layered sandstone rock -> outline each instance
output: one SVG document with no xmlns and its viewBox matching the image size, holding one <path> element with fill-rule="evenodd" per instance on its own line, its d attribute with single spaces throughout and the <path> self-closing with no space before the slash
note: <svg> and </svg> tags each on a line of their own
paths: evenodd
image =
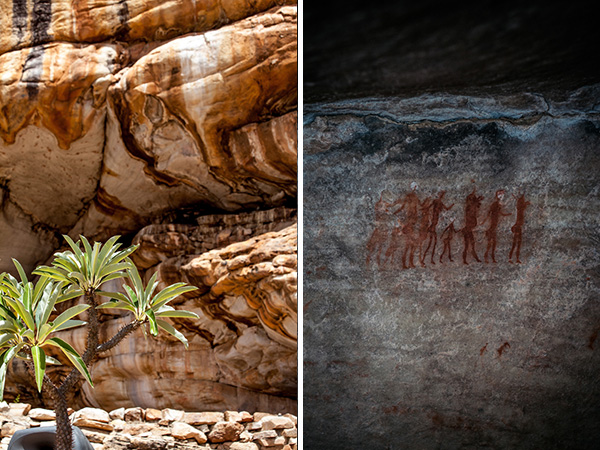
<svg viewBox="0 0 600 450">
<path fill-rule="evenodd" d="M 99 4 L 60 2 L 37 4 L 5 11 L 0 41 L 0 187 L 2 191 L 0 230 L 17 239 L 0 239 L 0 254 L 18 258 L 29 269 L 46 259 L 57 244 L 56 236 L 66 233 L 104 239 L 111 234 L 136 232 L 155 217 L 181 207 L 235 211 L 283 205 L 295 197 L 297 132 L 296 98 L 297 58 L 296 6 L 269 7 L 275 2 L 172 2 L 155 0 L 151 2 L 107 2 Z M 0 270 L 12 270 L 9 257 L 0 259 Z"/>
<path fill-rule="evenodd" d="M 295 174 L 296 113 L 264 126 L 273 161 L 287 172 L 287 180 L 273 179 L 267 166 L 262 184 L 247 182 L 248 175 L 235 170 L 238 166 L 250 165 L 249 171 L 255 170 L 254 155 L 248 155 L 235 144 L 234 153 L 228 147 L 228 133 L 246 125 L 285 113 L 295 106 L 296 54 L 294 8 L 285 7 L 200 36 L 194 35 L 174 40 L 158 48 L 142 58 L 128 70 L 110 92 L 111 105 L 104 172 L 100 181 L 99 196 L 75 230 L 87 235 L 105 237 L 107 231 L 125 227 L 130 223 L 130 230 L 136 229 L 148 215 L 161 213 L 169 208 L 197 203 L 213 208 L 232 211 L 252 205 L 278 205 L 286 197 L 295 196 L 289 174 Z M 252 134 L 252 130 L 239 130 L 236 136 Z M 241 155 L 234 159 L 229 154 Z"/>
<path fill-rule="evenodd" d="M 29 271 L 63 245 L 62 233 L 102 240 L 116 233 L 143 244 L 135 261 L 148 277 L 159 270 L 163 285 L 184 279 L 199 285 L 200 292 L 183 300 L 183 307 L 197 312 L 202 318 L 178 323 L 190 340 L 190 351 L 165 337 L 144 339 L 140 333 L 100 360 L 94 372 L 96 391 L 84 387 L 72 400 L 74 405 L 130 406 L 134 404 L 164 407 L 293 411 L 296 407 L 296 259 L 295 210 L 270 208 L 295 204 L 297 140 L 297 7 L 286 0 L 261 0 L 39 1 L 15 1 L 0 4 L 0 271 L 14 272 L 13 256 Z M 23 366 L 15 363 L 6 389 L 9 397 L 18 393 L 39 404 L 50 400 L 36 393 Z M 103 338 L 114 332 L 128 320 L 113 310 L 103 314 Z M 80 329 L 66 335 L 81 349 L 86 338 Z M 184 211 L 196 219 L 192 225 L 174 220 Z M 50 368 L 56 377 L 65 373 L 65 368 Z"/>
<path fill-rule="evenodd" d="M 132 243 L 140 246 L 131 257 L 138 268 L 146 269 L 155 265 L 164 260 L 178 256 L 196 255 L 237 242 L 245 241 L 251 237 L 273 231 L 279 231 L 292 225 L 296 222 L 296 210 L 282 207 L 274 209 L 247 213 L 200 216 L 196 219 L 197 225 L 171 224 L 163 224 L 149 225 L 138 232 Z"/>
<path fill-rule="evenodd" d="M 267 0 L 250 1 L 240 0 L 226 0 L 222 1 L 206 0 L 180 0 L 176 1 L 154 0 L 108 0 L 98 1 L 76 0 L 49 0 L 37 2 L 12 1 L 0 3 L 0 54 L 16 49 L 33 46 L 52 41 L 79 42 L 93 43 L 113 39 L 130 42 L 141 41 L 149 42 L 161 41 L 192 32 L 205 31 L 259 13 L 279 4 L 292 3 L 287 1 Z"/>
<path fill-rule="evenodd" d="M 196 312 L 200 319 L 178 320 L 177 324 L 189 340 L 190 346 L 186 352 L 177 340 L 162 334 L 157 338 L 130 339 L 99 360 L 94 369 L 94 389 L 84 384 L 82 391 L 85 401 L 106 408 L 126 406 L 131 402 L 148 407 L 158 405 L 171 408 L 232 409 L 241 405 L 251 411 L 267 408 L 279 412 L 295 410 L 295 394 L 297 383 L 297 287 L 296 229 L 294 225 L 277 232 L 271 232 L 196 256 L 185 255 L 172 257 L 147 270 L 146 278 L 158 270 L 161 286 L 184 281 L 200 288 L 179 301 L 177 307 Z M 108 310 L 104 329 L 107 337 L 115 333 L 129 319 L 112 316 L 119 312 Z M 71 338 L 83 346 L 84 335 L 74 330 Z"/>
</svg>

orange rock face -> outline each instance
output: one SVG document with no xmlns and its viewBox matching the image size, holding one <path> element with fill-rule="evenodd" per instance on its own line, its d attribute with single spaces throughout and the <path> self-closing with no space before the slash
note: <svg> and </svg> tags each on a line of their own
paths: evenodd
<svg viewBox="0 0 600 450">
<path fill-rule="evenodd" d="M 250 1 L 246 0 L 125 0 L 55 0 L 35 3 L 16 0 L 12 2 L 1 2 L 0 7 L 0 54 L 19 48 L 29 47 L 53 41 L 79 42 L 92 43 L 109 40 L 113 38 L 126 42 L 145 41 L 161 41 L 189 33 L 210 30 L 264 11 L 284 2 L 273 0 Z"/>
<path fill-rule="evenodd" d="M 297 99 L 297 22 L 295 5 L 270 8 L 273 1 L 243 2 L 155 1 L 147 2 L 52 2 L 51 16 L 26 4 L 23 11 L 2 5 L 6 27 L 0 28 L 0 185 L 5 213 L 0 219 L 0 231 L 19 234 L 21 251 L 12 244 L 13 240 L 0 239 L 0 253 L 19 258 L 28 269 L 45 260 L 56 245 L 56 236 L 66 233 L 104 239 L 111 234 L 133 233 L 159 216 L 181 207 L 196 206 L 206 210 L 234 211 L 272 207 L 291 202 L 296 197 Z M 12 270 L 10 258 L 0 259 L 0 270 Z M 45 34 L 34 30 L 45 20 L 49 22 Z M 128 9 L 117 25 L 117 11 Z M 37 242 L 35 250 L 27 251 L 30 242 Z M 111 42 L 86 43 L 109 38 Z M 158 35 L 173 39 L 160 42 Z"/>
<path fill-rule="evenodd" d="M 0 85 L 0 135 L 6 144 L 14 144 L 18 132 L 31 125 L 44 128 L 54 135 L 61 149 L 68 149 L 72 143 L 88 133 L 97 116 L 103 114 L 107 88 L 114 79 L 111 75 L 118 67 L 119 48 L 115 45 L 93 45 L 85 46 L 60 43 L 43 45 L 6 54 L 0 56 L 0 66 L 2 70 Z"/>
<path fill-rule="evenodd" d="M 10 258 L 17 258 L 29 272 L 63 245 L 61 234 L 102 240 L 117 233 L 142 244 L 135 261 L 148 277 L 157 270 L 164 284 L 184 280 L 198 285 L 197 295 L 183 298 L 181 307 L 198 312 L 201 319 L 177 322 L 190 341 L 189 352 L 167 338 L 132 338 L 100 360 L 94 370 L 95 390 L 83 386 L 72 401 L 76 405 L 171 407 L 192 410 L 264 410 L 285 412 L 296 411 L 297 365 L 297 268 L 296 210 L 282 207 L 295 205 L 297 192 L 297 8 L 291 1 L 283 0 L 16 0 L 0 3 L 0 271 L 15 272 Z M 7 385 L 7 392 L 35 399 L 27 374 L 17 364 Z M 118 329 L 127 319 L 110 311 L 103 316 L 103 339 Z M 81 348 L 86 338 L 80 329 L 65 334 Z M 194 217 L 181 223 L 169 218 L 183 217 L 183 211 Z M 65 371 L 53 368 L 55 375 Z"/>
</svg>

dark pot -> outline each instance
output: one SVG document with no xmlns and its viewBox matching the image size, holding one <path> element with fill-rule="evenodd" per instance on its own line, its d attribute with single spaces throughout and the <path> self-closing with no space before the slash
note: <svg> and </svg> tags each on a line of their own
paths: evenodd
<svg viewBox="0 0 600 450">
<path fill-rule="evenodd" d="M 53 450 L 55 442 L 56 426 L 42 427 L 16 431 L 8 445 L 8 450 Z M 92 446 L 83 433 L 78 427 L 73 427 L 73 450 L 93 450 Z"/>
</svg>

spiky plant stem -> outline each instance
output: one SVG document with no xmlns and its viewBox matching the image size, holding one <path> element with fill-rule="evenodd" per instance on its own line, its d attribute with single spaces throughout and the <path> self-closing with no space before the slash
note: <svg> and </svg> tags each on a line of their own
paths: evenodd
<svg viewBox="0 0 600 450">
<path fill-rule="evenodd" d="M 55 450 L 73 450 L 73 431 L 68 414 L 67 394 L 75 385 L 80 378 L 79 371 L 74 367 L 68 375 L 58 386 L 45 374 L 42 388 L 49 392 L 54 402 L 55 408 L 57 429 L 56 431 Z M 99 319 L 97 310 L 98 302 L 95 292 L 88 292 L 84 298 L 86 303 L 92 307 L 88 309 L 88 331 L 85 351 L 81 357 L 89 368 L 99 354 L 107 351 L 115 347 L 124 339 L 138 328 L 143 322 L 135 320 L 122 327 L 114 337 L 99 345 Z M 32 361 L 27 361 L 28 370 L 35 381 L 35 370 Z"/>
<path fill-rule="evenodd" d="M 116 335 L 112 338 L 97 347 L 97 353 L 102 353 L 109 350 L 113 348 L 117 345 L 125 338 L 131 333 L 137 329 L 143 323 L 136 320 L 122 327 Z"/>
<path fill-rule="evenodd" d="M 46 374 L 44 381 L 44 386 L 51 394 L 55 404 L 57 429 L 56 436 L 56 446 L 55 450 L 72 450 L 73 442 L 73 430 L 68 415 L 67 394 L 75 385 L 80 378 L 79 371 L 74 367 L 66 378 L 57 387 Z M 85 363 L 91 371 L 91 365 L 99 354 L 112 349 L 131 333 L 137 329 L 142 323 L 135 320 L 121 328 L 114 337 L 99 346 L 99 319 L 97 310 L 98 302 L 95 293 L 92 292 L 85 295 L 85 302 L 91 306 L 88 310 L 88 332 L 87 336 L 86 349 L 82 356 Z"/>
<path fill-rule="evenodd" d="M 56 418 L 55 450 L 73 450 L 73 430 L 68 415 L 68 407 L 66 397 L 62 391 L 61 387 L 56 386 L 46 373 L 43 379 L 43 389 L 49 392 L 53 400 Z M 28 360 L 26 364 L 30 374 L 35 381 L 35 369 L 32 361 Z"/>
</svg>

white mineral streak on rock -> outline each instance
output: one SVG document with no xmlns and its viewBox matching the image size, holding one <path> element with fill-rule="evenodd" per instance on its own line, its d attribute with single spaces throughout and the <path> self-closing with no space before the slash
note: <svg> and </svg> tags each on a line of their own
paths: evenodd
<svg viewBox="0 0 600 450">
<path fill-rule="evenodd" d="M 0 55 L 0 183 L 0 189 L 3 199 L 0 203 L 0 235 L 12 237 L 0 239 L 0 254 L 18 258 L 29 271 L 35 263 L 43 262 L 58 243 L 52 231 L 67 232 L 77 220 L 80 213 L 95 195 L 102 162 L 105 108 L 94 109 L 92 92 L 98 79 L 110 75 L 110 66 L 117 53 L 116 46 L 106 45 L 80 47 L 68 44 L 50 44 L 36 49 L 42 57 L 28 72 L 38 69 L 39 82 L 25 82 L 25 62 L 30 51 L 26 49 Z M 0 259 L 0 271 L 13 270 L 10 257 Z M 97 95 L 106 95 L 97 89 L 106 91 L 107 85 L 101 89 L 96 87 Z"/>
</svg>

